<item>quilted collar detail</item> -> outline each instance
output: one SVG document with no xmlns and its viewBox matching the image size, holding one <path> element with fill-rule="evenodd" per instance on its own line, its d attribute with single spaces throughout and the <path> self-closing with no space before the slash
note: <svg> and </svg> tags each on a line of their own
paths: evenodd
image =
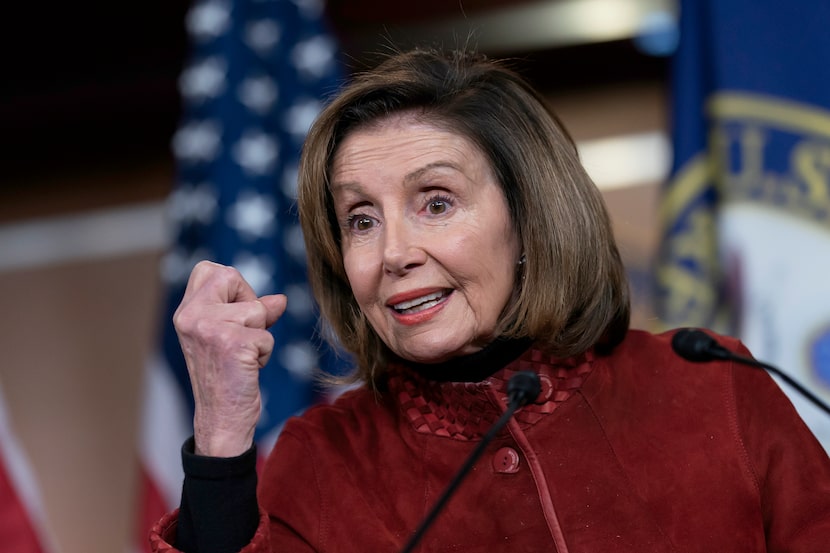
<svg viewBox="0 0 830 553">
<path fill-rule="evenodd" d="M 577 391 L 592 371 L 594 357 L 592 351 L 570 359 L 558 359 L 532 347 L 509 364 L 479 382 L 445 382 L 429 380 L 408 366 L 401 364 L 393 366 L 390 372 L 389 391 L 396 397 L 403 415 L 417 432 L 461 440 L 479 440 L 504 411 L 507 400 L 507 382 L 514 373 L 521 371 L 532 371 L 539 375 L 543 387 L 535 402 L 518 410 L 514 416 L 522 426 L 531 426 L 553 411 Z"/>
</svg>

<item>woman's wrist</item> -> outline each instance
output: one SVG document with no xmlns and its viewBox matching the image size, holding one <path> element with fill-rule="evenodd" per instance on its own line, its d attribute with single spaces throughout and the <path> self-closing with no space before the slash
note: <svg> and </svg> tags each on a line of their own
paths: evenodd
<svg viewBox="0 0 830 553">
<path fill-rule="evenodd" d="M 201 456 L 226 458 L 237 457 L 243 454 L 251 448 L 253 444 L 253 431 L 244 433 L 224 432 L 214 432 L 200 431 L 198 429 L 194 431 L 194 453 Z"/>
</svg>

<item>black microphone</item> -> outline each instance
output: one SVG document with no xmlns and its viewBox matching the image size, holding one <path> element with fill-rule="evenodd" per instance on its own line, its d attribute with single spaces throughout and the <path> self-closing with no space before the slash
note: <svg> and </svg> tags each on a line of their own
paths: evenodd
<svg viewBox="0 0 830 553">
<path fill-rule="evenodd" d="M 748 365 L 765 369 L 778 376 L 821 409 L 830 415 L 830 407 L 820 399 L 788 375 L 776 367 L 749 357 L 743 356 L 732 352 L 719 344 L 716 340 L 700 329 L 687 328 L 679 330 L 673 337 L 671 343 L 674 351 L 684 359 L 695 362 L 705 362 L 715 360 L 729 360 Z"/>
<path fill-rule="evenodd" d="M 458 471 L 433 507 L 412 535 L 408 542 L 401 551 L 401 553 L 410 553 L 418 543 L 446 503 L 488 445 L 499 431 L 509 420 L 518 408 L 530 403 L 537 398 L 541 390 L 541 384 L 538 375 L 529 371 L 522 371 L 514 374 L 508 381 L 507 392 L 509 403 L 504 413 L 491 427 L 465 462 Z"/>
</svg>

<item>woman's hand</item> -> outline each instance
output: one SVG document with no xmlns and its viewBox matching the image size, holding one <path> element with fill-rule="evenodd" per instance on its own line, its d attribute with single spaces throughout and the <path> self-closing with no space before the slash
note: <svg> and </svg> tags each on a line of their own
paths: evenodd
<svg viewBox="0 0 830 553">
<path fill-rule="evenodd" d="M 270 358 L 274 345 L 273 337 L 267 330 L 284 312 L 288 299 L 282 294 L 259 297 L 236 269 L 203 260 L 193 268 L 181 303 L 174 314 L 173 320 L 185 358 L 195 399 L 194 433 L 196 454 L 220 457 L 230 457 L 240 455 L 251 447 L 256 424 L 260 415 L 261 403 L 258 374 Z"/>
</svg>

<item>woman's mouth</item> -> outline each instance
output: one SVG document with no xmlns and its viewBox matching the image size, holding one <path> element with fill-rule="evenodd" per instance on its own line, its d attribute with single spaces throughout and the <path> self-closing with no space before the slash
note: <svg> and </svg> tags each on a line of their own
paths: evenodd
<svg viewBox="0 0 830 553">
<path fill-rule="evenodd" d="M 433 292 L 420 297 L 398 303 L 391 306 L 397 313 L 404 314 L 412 314 L 424 311 L 433 307 L 440 303 L 450 294 L 451 290 L 442 290 Z"/>
</svg>

